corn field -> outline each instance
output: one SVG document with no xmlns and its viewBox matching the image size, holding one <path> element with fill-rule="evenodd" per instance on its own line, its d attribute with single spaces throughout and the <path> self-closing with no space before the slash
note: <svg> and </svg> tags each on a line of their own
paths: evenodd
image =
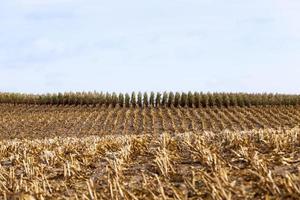
<svg viewBox="0 0 300 200">
<path fill-rule="evenodd" d="M 46 94 L 42 95 L 11 93 L 0 93 L 0 103 L 26 104 L 51 105 L 95 105 L 100 106 L 105 105 L 114 107 L 118 105 L 122 107 L 197 107 L 195 108 L 204 107 L 225 107 L 236 106 L 245 107 L 263 105 L 261 106 L 272 105 L 300 105 L 300 95 L 272 94 L 265 93 L 261 94 L 235 93 L 217 93 L 187 92 L 175 93 L 171 92 L 157 93 L 152 92 L 148 94 L 147 92 L 137 94 L 133 92 L 130 94 L 117 93 L 79 92 L 74 93 L 70 92 L 68 93 Z"/>
<path fill-rule="evenodd" d="M 47 199 L 215 199 L 300 199 L 300 103 L 298 95 L 225 93 L 154 93 L 138 93 L 129 94 L 105 93 L 73 93 L 42 95 L 33 95 L 4 93 L 0 93 L 0 199 L 17 199 L 24 200 Z"/>
</svg>

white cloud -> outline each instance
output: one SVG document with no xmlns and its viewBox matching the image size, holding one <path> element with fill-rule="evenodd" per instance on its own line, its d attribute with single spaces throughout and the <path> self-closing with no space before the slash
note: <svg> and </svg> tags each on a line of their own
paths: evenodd
<svg viewBox="0 0 300 200">
<path fill-rule="evenodd" d="M 58 4 L 67 3 L 73 3 L 77 1 L 80 1 L 78 0 L 16 0 L 16 2 L 22 4 L 20 5 L 31 6 L 45 6 Z"/>
<path fill-rule="evenodd" d="M 33 41 L 33 51 L 35 51 L 43 53 L 53 53 L 62 54 L 64 52 L 65 48 L 63 43 L 61 42 L 55 42 L 50 40 L 46 38 L 40 38 Z"/>
<path fill-rule="evenodd" d="M 286 24 L 286 31 L 288 31 L 290 35 L 290 36 L 295 38 L 300 39 L 300 33 L 299 35 L 300 29 L 300 25 L 299 21 L 300 17 L 300 11 L 299 13 L 300 7 L 300 1 L 294 0 L 276 0 L 278 8 L 281 12 L 280 14 L 282 19 L 283 19 Z"/>
</svg>

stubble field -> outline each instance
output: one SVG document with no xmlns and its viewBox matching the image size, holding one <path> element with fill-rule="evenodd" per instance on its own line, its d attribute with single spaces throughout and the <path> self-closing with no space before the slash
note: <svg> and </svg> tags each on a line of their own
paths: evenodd
<svg viewBox="0 0 300 200">
<path fill-rule="evenodd" d="M 91 135 L 103 136 L 104 135 L 124 135 L 133 134 L 137 135 L 152 134 L 160 134 L 164 132 L 175 133 L 210 131 L 217 132 L 224 130 L 241 131 L 256 129 L 272 128 L 277 129 L 281 127 L 288 128 L 292 128 L 300 124 L 300 106 L 265 106 L 239 107 L 219 108 L 215 107 L 209 108 L 168 108 L 161 107 L 133 108 L 97 106 L 80 106 L 24 105 L 0 104 L 0 139 L 21 138 L 39 138 L 61 136 L 68 136 L 85 137 Z"/>
<path fill-rule="evenodd" d="M 300 106 L 268 106 L 191 108 L 187 107 L 150 107 L 139 108 L 115 106 L 63 105 L 20 105 L 1 103 L 0 111 L 0 199 L 7 199 L 279 199 L 300 199 L 300 130 L 298 126 L 300 122 Z"/>
</svg>

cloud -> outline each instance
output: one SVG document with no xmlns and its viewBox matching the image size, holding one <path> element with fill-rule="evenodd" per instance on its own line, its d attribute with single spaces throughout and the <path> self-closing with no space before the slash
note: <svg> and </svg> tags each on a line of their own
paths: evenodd
<svg viewBox="0 0 300 200">
<path fill-rule="evenodd" d="M 273 23 L 276 21 L 274 18 L 258 17 L 253 17 L 255 18 L 250 18 L 242 19 L 237 21 L 237 25 L 251 24 L 258 25 L 264 25 L 262 26 L 267 25 Z"/>
<path fill-rule="evenodd" d="M 64 57 L 68 57 L 70 54 L 70 50 L 65 42 L 58 40 L 51 39 L 46 37 L 39 37 L 41 38 L 29 39 L 23 41 L 19 41 L 15 44 L 7 44 L 5 50 L 0 49 L 0 68 L 18 68 L 18 69 L 26 67 L 27 69 L 33 68 L 34 64 L 39 64 L 43 66 L 47 63 L 51 64 L 52 62 L 63 59 Z"/>
<path fill-rule="evenodd" d="M 46 6 L 59 4 L 70 3 L 78 2 L 80 0 L 16 0 L 16 4 L 17 3 L 21 5 L 30 6 Z"/>
<path fill-rule="evenodd" d="M 55 42 L 50 40 L 46 38 L 39 38 L 34 41 L 32 46 L 33 48 L 33 52 L 38 52 L 44 54 L 60 54 L 64 53 L 65 49 L 64 44 L 60 42 Z"/>
<path fill-rule="evenodd" d="M 74 13 L 62 11 L 61 12 L 53 11 L 35 11 L 30 13 L 25 16 L 26 19 L 39 20 L 43 20 L 56 19 L 60 20 L 64 19 L 72 19 L 77 16 Z"/>
<path fill-rule="evenodd" d="M 288 32 L 290 35 L 292 37 L 300 39 L 300 34 L 299 36 L 300 29 L 300 25 L 299 21 L 300 15 L 299 9 L 300 11 L 300 2 L 295 0 L 277 0 L 275 6 L 276 4 L 278 8 L 281 12 L 280 13 L 281 18 L 285 23 L 286 26 L 284 27 Z"/>
</svg>

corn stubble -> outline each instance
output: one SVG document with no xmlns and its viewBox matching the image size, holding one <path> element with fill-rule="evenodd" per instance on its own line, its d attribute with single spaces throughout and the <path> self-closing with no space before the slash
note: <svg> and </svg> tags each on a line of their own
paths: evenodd
<svg viewBox="0 0 300 200">
<path fill-rule="evenodd" d="M 141 135 L 90 136 L 85 138 L 63 137 L 30 140 L 22 139 L 4 140 L 0 142 L 1 165 L 0 170 L 0 189 L 3 199 L 135 199 L 272 199 L 276 198 L 291 199 L 297 199 L 300 195 L 300 147 L 300 128 L 287 129 L 268 129 L 236 132 L 232 131 L 191 133 L 173 134 L 164 133 L 160 135 L 147 134 Z"/>
<path fill-rule="evenodd" d="M 0 95 L 0 163 L 0 199 L 33 200 L 42 199 L 213 199 L 300 199 L 300 107 L 298 103 L 298 96 L 262 95 L 252 96 L 249 101 L 246 94 L 228 94 L 176 93 L 139 93 L 127 94 L 106 93 L 96 97 L 93 93 L 83 94 L 69 94 L 39 97 L 10 94 Z"/>
<path fill-rule="evenodd" d="M 174 133 L 193 132 L 211 131 L 216 132 L 224 130 L 236 131 L 240 131 L 265 128 L 276 128 L 280 127 L 291 128 L 300 125 L 300 106 L 263 106 L 239 107 L 221 108 L 215 107 L 209 108 L 169 107 L 146 107 L 142 108 L 138 107 L 121 107 L 117 105 L 116 107 L 96 106 L 71 106 L 61 105 L 57 106 L 49 105 L 24 105 L 0 104 L 0 139 L 5 139 L 24 138 L 31 139 L 60 136 L 79 137 L 84 137 L 94 135 L 98 136 L 120 134 L 160 134 L 164 132 Z"/>
</svg>

